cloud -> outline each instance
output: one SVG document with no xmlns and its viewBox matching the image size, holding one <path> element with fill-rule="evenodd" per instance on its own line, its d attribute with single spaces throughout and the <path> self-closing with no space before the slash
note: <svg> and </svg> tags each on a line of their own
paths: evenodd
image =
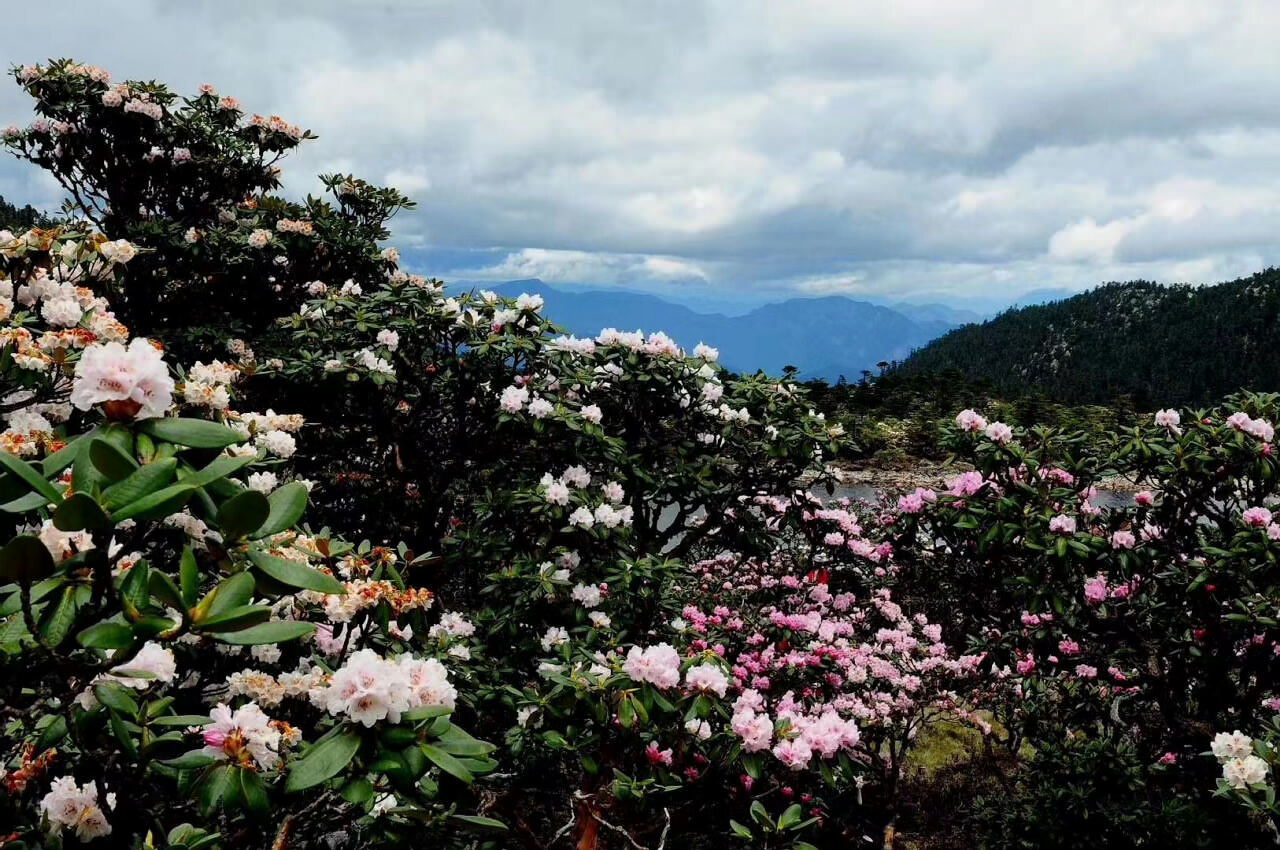
<svg viewBox="0 0 1280 850">
<path fill-rule="evenodd" d="M 563 282 L 634 285 L 692 281 L 729 299 L 801 292 L 925 299 L 972 299 L 1128 277 L 1182 275 L 1204 283 L 1280 260 L 1280 117 L 1273 108 L 1280 63 L 1269 36 L 1280 24 L 1280 6 L 1265 0 L 1080 0 L 1070 4 L 929 0 L 834 3 L 821 0 L 656 0 L 645 7 L 546 0 L 535 8 L 497 0 L 455 4 L 407 0 L 371 5 L 322 0 L 292 5 L 231 0 L 170 4 L 152 0 L 66 0 L 59 27 L 18 15 L 0 33 L 0 50 L 17 62 L 66 54 L 110 68 L 118 77 L 159 78 L 187 91 L 208 80 L 260 112 L 281 114 L 321 136 L 284 164 L 289 192 L 315 191 L 314 173 L 339 169 L 394 185 L 419 200 L 419 210 L 395 218 L 395 237 L 411 263 L 452 278 L 542 277 Z M 0 163 L 0 194 L 20 202 L 56 204 L 56 193 L 29 166 Z M 14 85 L 0 85 L 0 124 L 29 119 L 30 105 Z M 101 39 L 102 19 L 110 19 L 116 38 Z"/>
<path fill-rule="evenodd" d="M 670 282 L 706 282 L 709 276 L 697 264 L 670 257 L 527 248 L 507 254 L 499 263 L 458 272 L 458 278 L 479 280 L 500 280 L 538 278 L 549 282 L 642 283 L 651 281 Z"/>
</svg>

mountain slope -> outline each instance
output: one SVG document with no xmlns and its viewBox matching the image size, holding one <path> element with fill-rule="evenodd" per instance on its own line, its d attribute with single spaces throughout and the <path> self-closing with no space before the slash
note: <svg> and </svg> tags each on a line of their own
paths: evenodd
<svg viewBox="0 0 1280 850">
<path fill-rule="evenodd" d="M 1036 389 L 1065 402 L 1103 402 L 1128 394 L 1141 407 L 1205 403 L 1243 387 L 1261 390 L 1280 390 L 1280 270 L 1269 269 L 1249 277 L 1212 286 L 1164 285 L 1143 281 L 1109 284 L 1061 301 L 1008 311 L 985 323 L 955 329 L 913 353 L 897 370 L 911 372 L 958 370 L 971 378 L 990 381 L 999 390 L 1016 393 Z"/>
<path fill-rule="evenodd" d="M 797 366 L 802 377 L 836 380 L 841 374 L 855 380 L 862 370 L 874 370 L 879 361 L 895 361 L 955 325 L 938 319 L 915 320 L 889 308 L 843 297 L 799 298 L 761 306 L 741 316 L 699 313 L 655 296 L 619 290 L 564 291 L 537 280 L 521 280 L 490 287 L 501 294 L 513 296 L 525 292 L 542 295 L 546 302 L 544 314 L 558 325 L 579 336 L 595 336 L 604 327 L 651 332 L 661 329 L 688 350 L 701 341 L 721 349 L 721 363 L 734 371 L 779 373 L 788 365 Z"/>
</svg>

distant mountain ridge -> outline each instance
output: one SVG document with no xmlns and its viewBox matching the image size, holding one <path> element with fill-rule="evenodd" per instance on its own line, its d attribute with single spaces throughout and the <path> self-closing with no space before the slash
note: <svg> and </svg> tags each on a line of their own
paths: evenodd
<svg viewBox="0 0 1280 850">
<path fill-rule="evenodd" d="M 1165 285 L 1144 281 L 1113 283 L 1051 303 L 1008 310 L 985 323 L 956 328 L 917 350 L 895 369 L 905 372 L 938 372 L 956 369 L 970 378 L 990 381 L 997 390 L 1015 393 L 1039 390 L 1063 402 L 1104 402 L 1127 395 L 1142 407 L 1206 404 L 1240 388 L 1280 391 L 1280 270 L 1270 268 L 1252 276 L 1210 286 Z"/>
<path fill-rule="evenodd" d="M 855 381 L 863 370 L 875 370 L 878 362 L 898 360 L 956 325 L 953 321 L 929 317 L 913 318 L 891 308 L 839 296 L 790 299 L 760 306 L 741 316 L 701 313 L 652 295 L 622 290 L 565 291 L 534 278 L 488 286 L 503 295 L 516 296 L 523 292 L 541 295 L 547 303 L 543 313 L 554 323 L 579 336 L 594 336 L 607 326 L 625 330 L 664 331 L 688 350 L 701 341 L 720 350 L 722 363 L 733 371 L 780 373 L 788 364 L 798 368 L 802 378 L 819 378 L 834 382 L 841 375 Z"/>
</svg>

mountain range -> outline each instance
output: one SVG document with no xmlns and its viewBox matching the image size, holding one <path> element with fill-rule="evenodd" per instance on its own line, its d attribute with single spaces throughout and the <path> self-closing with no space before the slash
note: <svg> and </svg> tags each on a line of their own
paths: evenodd
<svg viewBox="0 0 1280 850">
<path fill-rule="evenodd" d="M 986 322 L 953 329 L 915 352 L 894 370 L 907 373 L 959 371 L 969 378 L 990 382 L 996 390 L 1010 395 L 1038 391 L 1058 401 L 1102 403 L 1127 395 L 1139 408 L 1206 404 L 1240 388 L 1280 391 L 1280 270 L 1272 268 L 1244 278 L 1209 286 L 1165 285 L 1144 281 L 1113 283 L 1051 303 L 1009 310 Z"/>
<path fill-rule="evenodd" d="M 781 373 L 785 366 L 796 366 L 801 378 L 834 381 L 843 376 L 855 381 L 863 370 L 875 371 L 879 362 L 898 360 L 975 315 L 940 305 L 898 305 L 898 309 L 840 296 L 789 299 L 764 305 L 738 316 L 698 312 L 656 296 L 623 290 L 594 290 L 574 291 L 556 288 L 538 279 L 509 281 L 487 287 L 509 297 L 525 293 L 541 295 L 545 301 L 544 316 L 576 336 L 595 336 L 606 326 L 626 330 L 663 331 L 688 350 L 701 341 L 720 349 L 722 364 L 731 371 Z"/>
</svg>

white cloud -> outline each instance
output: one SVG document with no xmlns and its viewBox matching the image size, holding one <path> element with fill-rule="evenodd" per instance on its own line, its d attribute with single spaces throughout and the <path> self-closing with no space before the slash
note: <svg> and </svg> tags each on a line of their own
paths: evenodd
<svg viewBox="0 0 1280 850">
<path fill-rule="evenodd" d="M 109 67 L 119 77 L 164 79 L 185 92 L 208 80 L 259 112 L 281 114 L 321 135 L 283 165 L 291 192 L 315 191 L 315 172 L 343 170 L 396 186 L 420 202 L 420 210 L 395 218 L 396 239 L 448 277 L 528 277 L 599 283 L 697 281 L 710 290 L 841 292 L 929 298 L 1090 284 L 1106 277 L 1229 274 L 1280 259 L 1274 237 L 1280 222 L 1280 121 L 1272 103 L 1280 81 L 1280 55 L 1270 45 L 1280 7 L 1268 0 L 1079 0 L 1070 4 L 983 0 L 880 0 L 850 4 L 820 0 L 657 0 L 649 7 L 546 0 L 534 10 L 496 0 L 455 5 L 408 0 L 371 6 L 322 0 L 288 6 L 246 0 L 177 4 L 146 0 L 67 0 L 56 29 L 34 16 L 16 16 L 0 32 L 0 53 L 18 62 L 65 54 Z M 0 193 L 18 202 L 53 203 L 47 184 L 18 162 L 0 162 Z M 0 125 L 29 116 L 29 104 L 15 86 L 0 83 Z M 473 253 L 504 245 L 505 259 L 476 269 Z M 102 17 L 112 20 L 115 39 L 100 38 Z"/>
<path fill-rule="evenodd" d="M 709 276 L 697 264 L 676 258 L 668 257 L 532 248 L 526 248 L 509 254 L 500 262 L 490 266 L 459 271 L 457 276 L 464 279 L 495 280 L 538 278 L 550 282 L 602 283 L 607 284 L 652 281 L 706 282 Z"/>
</svg>

